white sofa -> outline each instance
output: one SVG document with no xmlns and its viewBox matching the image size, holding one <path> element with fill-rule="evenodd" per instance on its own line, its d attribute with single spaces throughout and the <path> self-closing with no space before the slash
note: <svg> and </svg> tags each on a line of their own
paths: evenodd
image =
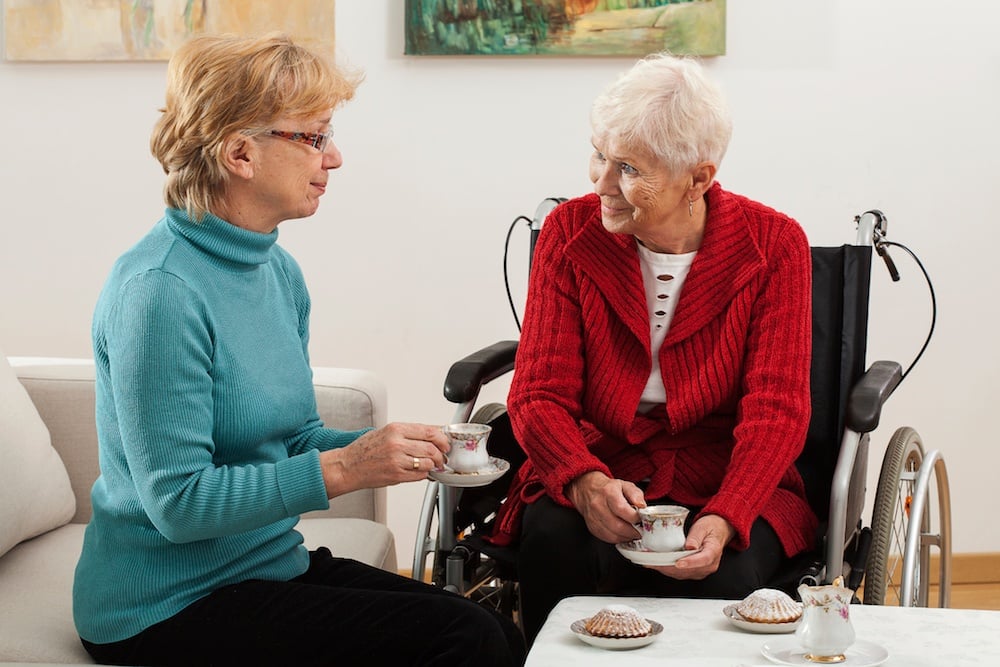
<svg viewBox="0 0 1000 667">
<path fill-rule="evenodd" d="M 7 360 L 0 352 L 0 465 L 0 485 L 8 476 L 7 492 L 0 488 L 0 663 L 92 664 L 74 629 L 71 611 L 71 584 L 84 529 L 90 515 L 90 489 L 98 473 L 98 464 L 94 404 L 94 365 L 88 360 L 13 358 Z M 385 489 L 356 492 L 333 500 L 329 510 L 307 514 L 298 525 L 308 547 L 327 546 L 337 555 L 354 558 L 395 572 L 397 567 L 393 535 L 386 526 Z M 387 414 L 386 392 L 380 381 L 366 370 L 314 368 L 314 381 L 320 415 L 328 425 L 346 429 L 384 425 Z M 44 425 L 26 436 L 21 429 L 34 418 L 17 382 L 11 379 L 11 367 Z M 23 441 L 47 430 L 52 448 L 38 447 L 25 454 Z M 42 459 L 48 466 L 41 483 L 29 481 L 30 471 Z M 45 516 L 31 517 L 42 505 L 50 507 Z M 29 533 L 18 542 L 15 530 Z M 28 485 L 17 492 L 10 490 L 22 482 Z M 40 490 L 40 501 L 26 498 Z M 67 483 L 69 487 L 62 493 L 58 487 Z M 41 489 L 51 482 L 52 492 Z"/>
</svg>

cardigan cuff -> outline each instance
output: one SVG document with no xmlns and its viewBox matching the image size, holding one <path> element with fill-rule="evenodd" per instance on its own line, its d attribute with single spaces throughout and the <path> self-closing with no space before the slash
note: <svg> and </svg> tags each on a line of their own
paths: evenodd
<svg viewBox="0 0 1000 667">
<path fill-rule="evenodd" d="M 711 514 L 719 516 L 728 521 L 735 531 L 735 535 L 728 546 L 738 551 L 744 551 L 749 545 L 751 528 L 757 516 L 754 510 L 748 506 L 744 495 L 724 491 L 714 495 L 698 514 L 696 520 L 702 516 Z"/>
<path fill-rule="evenodd" d="M 567 487 L 580 477 L 590 472 L 600 472 L 611 478 L 615 478 L 609 468 L 595 458 L 571 469 L 559 469 L 552 475 L 547 477 L 539 476 L 545 486 L 549 496 L 560 505 L 567 507 L 574 507 L 566 494 Z"/>
</svg>

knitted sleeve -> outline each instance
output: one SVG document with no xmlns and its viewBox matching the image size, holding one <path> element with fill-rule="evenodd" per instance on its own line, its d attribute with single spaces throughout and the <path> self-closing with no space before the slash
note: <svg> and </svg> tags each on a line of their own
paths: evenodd
<svg viewBox="0 0 1000 667">
<path fill-rule="evenodd" d="M 214 334 L 201 297 L 176 276 L 155 269 L 131 278 L 120 290 L 107 318 L 110 377 L 115 403 L 115 415 L 128 468 L 144 511 L 159 531 L 172 542 L 186 542 L 238 533 L 328 505 L 317 452 L 271 462 L 222 465 L 214 464 L 214 418 L 212 366 Z"/>
<path fill-rule="evenodd" d="M 804 232 L 792 221 L 783 221 L 774 237 L 769 240 L 768 268 L 760 291 L 752 305 L 742 380 L 741 397 L 738 403 L 731 460 L 720 488 L 701 513 L 717 514 L 727 519 L 737 531 L 736 549 L 748 545 L 750 528 L 803 448 L 811 412 L 809 380 L 811 345 L 811 254 Z"/>
<path fill-rule="evenodd" d="M 508 401 L 508 407 L 515 436 L 530 458 L 550 497 L 566 506 L 570 504 L 564 493 L 566 484 L 587 472 L 600 471 L 612 477 L 609 467 L 589 451 L 580 428 L 585 372 L 582 308 L 564 249 L 567 239 L 568 219 L 573 216 L 573 207 L 564 205 L 550 215 L 540 235 L 535 249 L 524 319 Z"/>
</svg>

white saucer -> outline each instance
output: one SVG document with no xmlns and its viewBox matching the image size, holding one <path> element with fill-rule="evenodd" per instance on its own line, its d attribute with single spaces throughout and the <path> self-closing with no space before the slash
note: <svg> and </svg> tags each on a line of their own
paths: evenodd
<svg viewBox="0 0 1000 667">
<path fill-rule="evenodd" d="M 682 558 L 698 552 L 700 550 L 684 550 L 668 552 L 658 552 L 647 550 L 641 546 L 640 542 L 637 540 L 632 542 L 622 543 L 615 545 L 618 551 L 629 560 L 639 565 L 663 566 L 672 565 Z"/>
<path fill-rule="evenodd" d="M 768 634 L 781 634 L 793 632 L 798 625 L 801 618 L 791 622 L 777 623 L 772 623 L 756 622 L 745 619 L 737 610 L 737 604 L 734 603 L 726 606 L 723 610 L 724 615 L 737 627 L 744 630 L 755 633 Z"/>
<path fill-rule="evenodd" d="M 429 471 L 428 476 L 432 479 L 448 486 L 468 488 L 488 485 L 500 477 L 509 470 L 510 466 L 509 462 L 501 458 L 490 457 L 488 466 L 476 472 L 466 473 L 456 472 L 446 465 L 441 469 Z"/>
<path fill-rule="evenodd" d="M 805 665 L 832 664 L 854 667 L 872 667 L 883 664 L 889 657 L 888 651 L 883 647 L 870 641 L 858 640 L 845 652 L 846 659 L 839 663 L 821 663 L 809 660 L 805 656 L 805 651 L 795 637 L 783 637 L 766 642 L 761 649 L 763 656 L 774 663 L 782 665 Z"/>
<path fill-rule="evenodd" d="M 612 650 L 618 650 L 638 648 L 652 643 L 663 630 L 663 626 L 659 623 L 650 619 L 645 619 L 652 625 L 649 634 L 640 637 L 626 638 L 617 638 L 603 637 L 590 634 L 586 629 L 585 625 L 587 619 L 580 619 L 571 624 L 571 630 L 584 642 L 597 647 Z"/>
</svg>

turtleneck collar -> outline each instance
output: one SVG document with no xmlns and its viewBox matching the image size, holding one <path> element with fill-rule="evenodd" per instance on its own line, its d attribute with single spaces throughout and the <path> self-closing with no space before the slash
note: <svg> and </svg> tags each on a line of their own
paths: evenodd
<svg viewBox="0 0 1000 667">
<path fill-rule="evenodd" d="M 168 208 L 165 217 L 167 224 L 172 231 L 186 239 L 194 246 L 213 257 L 238 265 L 249 268 L 268 262 L 271 256 L 270 252 L 278 237 L 277 229 L 267 234 L 242 229 L 210 213 L 206 213 L 200 222 L 195 222 L 183 210 Z"/>
</svg>

